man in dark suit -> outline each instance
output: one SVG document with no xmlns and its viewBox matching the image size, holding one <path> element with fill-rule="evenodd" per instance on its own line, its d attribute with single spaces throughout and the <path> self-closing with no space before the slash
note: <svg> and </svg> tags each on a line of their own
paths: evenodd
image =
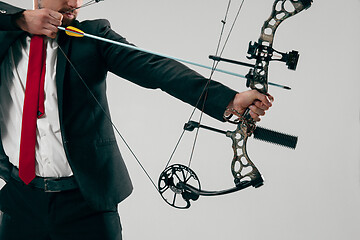
<svg viewBox="0 0 360 240">
<path fill-rule="evenodd" d="M 1 130 L 0 161 L 0 177 L 7 182 L 0 194 L 0 208 L 2 212 L 0 222 L 0 239 L 121 239 L 121 226 L 117 210 L 117 204 L 129 196 L 132 190 L 132 184 L 117 145 L 111 123 L 107 117 L 109 113 L 106 96 L 106 75 L 108 71 L 146 88 L 159 88 L 178 99 L 195 106 L 207 82 L 205 78 L 178 62 L 150 54 L 86 38 L 81 39 L 68 37 L 62 32 L 58 32 L 57 26 L 73 25 L 89 33 L 125 43 L 129 42 L 112 30 L 107 20 L 96 20 L 79 22 L 75 20 L 79 10 L 69 11 L 80 7 L 83 0 L 34 0 L 35 10 L 25 10 L 0 2 L 0 123 Z M 36 128 L 35 167 L 35 178 L 28 183 L 19 175 L 19 152 L 21 147 L 23 111 L 27 85 L 27 71 L 30 70 L 29 55 L 33 35 L 45 36 L 46 64 L 44 89 L 45 95 L 45 113 L 38 118 Z M 271 105 L 272 97 L 263 95 L 254 90 L 239 93 L 213 80 L 209 85 L 204 112 L 221 121 L 227 108 L 241 114 L 249 107 L 254 120 L 259 121 Z"/>
</svg>

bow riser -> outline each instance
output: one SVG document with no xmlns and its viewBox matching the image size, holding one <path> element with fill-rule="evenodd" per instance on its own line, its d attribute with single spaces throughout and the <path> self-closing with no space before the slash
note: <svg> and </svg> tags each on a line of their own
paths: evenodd
<svg viewBox="0 0 360 240">
<path fill-rule="evenodd" d="M 259 187 L 263 184 L 263 180 L 259 171 L 253 162 L 251 161 L 249 155 L 248 157 L 246 146 L 249 135 L 246 131 L 248 130 L 248 126 L 244 124 L 239 124 L 236 130 L 232 132 L 227 132 L 226 136 L 230 137 L 232 140 L 232 147 L 234 155 L 231 165 L 231 169 L 234 179 L 236 187 L 246 182 L 250 182 L 253 187 Z"/>
<path fill-rule="evenodd" d="M 289 54 L 284 54 L 272 49 L 275 33 L 279 25 L 286 19 L 294 15 L 311 6 L 312 0 L 275 0 L 271 15 L 264 23 L 261 29 L 261 34 L 257 43 L 250 43 L 248 52 L 250 55 L 249 59 L 256 59 L 255 67 L 251 69 L 247 75 L 247 86 L 264 94 L 268 94 L 268 69 L 270 61 L 273 60 L 273 53 L 274 51 L 282 55 L 281 61 L 285 61 L 290 69 L 295 69 L 297 64 L 298 56 L 297 52 L 294 51 Z M 246 148 L 247 139 L 254 131 L 256 127 L 254 122 L 250 115 L 249 109 L 248 108 L 240 119 L 236 130 L 229 135 L 233 142 L 234 155 L 231 167 L 236 184 L 246 181 L 250 178 L 253 186 L 258 187 L 264 183 L 260 173 L 255 165 L 250 159 L 247 153 Z"/>
</svg>

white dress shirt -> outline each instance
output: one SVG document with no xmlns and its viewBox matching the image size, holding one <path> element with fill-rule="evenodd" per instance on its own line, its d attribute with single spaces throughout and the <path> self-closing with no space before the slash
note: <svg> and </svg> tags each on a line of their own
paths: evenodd
<svg viewBox="0 0 360 240">
<path fill-rule="evenodd" d="M 10 162 L 17 167 L 19 166 L 19 155 L 22 120 L 22 116 L 29 56 L 30 42 L 31 38 L 28 36 L 25 38 L 21 38 L 14 43 L 10 48 L 0 67 L 1 76 L 0 89 L 0 118 L 1 138 L 5 152 L 9 157 Z M 45 115 L 37 120 L 37 132 L 36 130 L 37 139 L 35 152 L 36 162 L 36 175 L 43 177 L 60 177 L 71 176 L 72 172 L 66 157 L 64 150 L 60 128 L 58 109 L 56 79 L 57 54 L 58 46 L 57 41 L 49 38 L 45 38 L 47 43 L 46 71 L 45 78 Z"/>
</svg>

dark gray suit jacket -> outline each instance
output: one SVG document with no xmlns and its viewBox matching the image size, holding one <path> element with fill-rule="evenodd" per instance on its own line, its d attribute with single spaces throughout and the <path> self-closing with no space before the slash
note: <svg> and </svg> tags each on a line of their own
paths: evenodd
<svg viewBox="0 0 360 240">
<path fill-rule="evenodd" d="M 108 105 L 106 95 L 106 76 L 108 71 L 141 86 L 154 89 L 158 88 L 183 101 L 192 105 L 196 104 L 207 82 L 205 78 L 181 64 L 175 61 L 88 38 L 71 38 L 60 32 L 58 43 L 102 106 L 99 106 L 67 60 L 62 52 L 58 51 L 57 73 L 56 77 L 60 123 L 64 148 L 69 163 L 83 195 L 95 208 L 102 209 L 112 208 L 116 204 L 126 198 L 132 192 L 132 186 L 130 178 L 116 142 L 112 125 L 103 112 L 102 107 L 109 116 Z M 10 45 L 17 39 L 25 34 L 14 26 L 11 19 L 16 14 L 24 10 L 0 2 L 0 65 Z M 205 107 L 205 113 L 217 119 L 221 120 L 226 107 L 237 92 L 213 80 L 209 85 L 208 95 Z M 125 39 L 112 30 L 107 20 L 92 20 L 94 21 L 75 22 L 74 26 L 79 28 L 88 33 L 122 42 L 128 43 Z M 9 180 L 11 166 L 1 144 L 0 146 L 0 177 Z"/>
</svg>

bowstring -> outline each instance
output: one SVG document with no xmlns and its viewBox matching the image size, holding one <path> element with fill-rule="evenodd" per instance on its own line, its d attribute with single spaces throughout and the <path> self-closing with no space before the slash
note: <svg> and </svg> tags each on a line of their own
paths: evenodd
<svg viewBox="0 0 360 240">
<path fill-rule="evenodd" d="M 91 0 L 87 2 L 80 6 L 76 8 L 74 8 L 64 13 L 67 13 L 72 12 L 78 9 L 93 5 L 94 4 L 99 3 L 101 1 L 105 1 L 103 0 Z"/>
<path fill-rule="evenodd" d="M 111 119 L 111 117 L 107 113 L 99 101 L 89 87 L 73 64 L 64 51 L 60 45 L 58 45 L 59 50 L 60 50 L 70 65 L 84 85 L 85 87 L 88 91 L 108 120 L 125 145 L 126 147 L 137 162 L 152 184 L 157 191 L 158 192 L 160 191 L 159 190 L 155 183 L 146 170 L 132 149 Z M 83 8 L 100 2 L 105 0 L 91 0 L 78 7 L 68 11 L 69 12 L 71 12 L 77 9 Z"/>
<path fill-rule="evenodd" d="M 147 177 L 158 193 L 160 191 L 159 190 L 153 179 L 151 177 L 135 153 L 127 142 L 123 136 L 120 131 L 113 122 L 110 117 L 92 91 L 74 65 L 59 44 L 58 47 L 70 65 L 84 85 L 94 100 L 100 108 L 103 113 L 110 123 L 127 148 Z M 83 8 L 100 2 L 105 0 L 89 0 L 89 1 L 85 3 L 79 7 L 68 11 L 69 12 L 71 12 L 77 9 Z"/>
<path fill-rule="evenodd" d="M 155 183 L 146 170 L 132 149 L 111 119 L 110 115 L 107 113 L 101 104 L 88 85 L 83 78 L 74 65 L 61 47 L 62 46 L 58 45 L 59 50 L 60 50 L 70 65 L 84 85 L 101 110 L 110 123 L 125 145 L 131 154 L 137 162 L 152 184 L 157 191 L 158 192 L 160 191 L 159 190 Z"/>
<path fill-rule="evenodd" d="M 235 17 L 232 23 L 223 45 L 219 55 L 219 52 L 225 29 L 225 27 L 229 13 L 231 4 L 231 0 L 229 0 L 227 6 L 224 18 L 225 19 L 221 20 L 222 25 L 217 44 L 216 51 L 215 55 L 221 57 L 227 45 L 229 39 L 236 23 L 244 3 L 244 0 L 242 0 L 238 9 Z M 204 98 L 201 109 L 201 111 L 198 124 L 199 122 L 199 126 L 202 120 L 206 101 L 208 92 L 208 87 L 212 80 L 213 75 L 217 68 L 219 61 L 214 60 L 212 66 L 211 72 L 207 82 L 198 100 L 189 117 L 188 121 L 190 121 L 195 113 L 196 110 L 200 103 L 202 98 Z M 196 131 L 188 163 L 188 167 L 190 167 L 193 158 L 198 137 L 200 128 L 198 127 Z M 165 168 L 167 168 L 171 161 L 181 141 L 186 130 L 184 128 L 167 163 Z"/>
<path fill-rule="evenodd" d="M 212 80 L 213 75 L 217 67 L 219 62 L 213 61 L 212 67 L 209 78 L 204 88 L 204 90 L 201 96 L 200 95 L 199 103 L 201 99 L 203 94 L 204 94 L 204 98 L 199 119 L 199 126 L 203 117 L 203 116 L 205 105 L 207 99 L 208 93 L 208 87 L 210 83 Z M 219 37 L 215 53 L 216 57 L 218 54 L 219 50 L 223 36 L 227 19 L 228 16 L 231 3 L 231 0 L 229 0 L 228 3 L 224 19 L 221 21 L 222 25 L 221 31 Z M 198 127 L 196 131 L 190 155 L 188 165 L 186 166 L 190 167 L 191 165 L 195 150 L 196 144 L 198 139 L 200 128 Z M 192 114 L 193 115 L 195 111 L 195 109 Z M 223 48 L 224 50 L 224 45 Z"/>
<path fill-rule="evenodd" d="M 209 79 L 206 84 L 190 115 L 188 119 L 188 121 L 190 121 L 195 113 L 196 110 L 202 98 L 202 97 L 206 91 L 208 85 L 216 68 L 215 61 L 213 61 L 212 67 Z M 222 25 L 221 31 L 219 37 L 216 49 L 216 54 L 219 51 L 222 38 L 224 31 L 227 18 L 231 3 L 231 0 L 229 0 L 228 3 L 224 19 L 221 21 Z M 165 167 L 166 168 L 167 168 L 171 161 L 182 139 L 185 132 L 185 129 L 183 129 L 179 138 L 169 158 Z M 193 145 L 188 166 L 189 167 L 190 165 L 196 143 L 196 138 L 195 136 Z M 198 135 L 198 129 L 196 132 L 196 136 Z"/>
</svg>

